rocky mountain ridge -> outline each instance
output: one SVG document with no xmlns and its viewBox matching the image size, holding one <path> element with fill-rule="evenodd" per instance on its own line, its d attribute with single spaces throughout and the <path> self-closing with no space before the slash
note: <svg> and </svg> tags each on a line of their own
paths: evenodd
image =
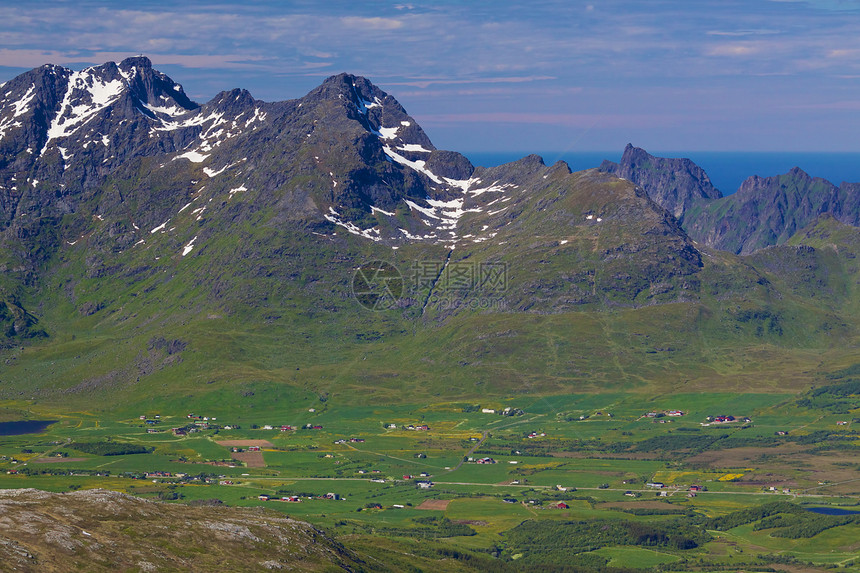
<svg viewBox="0 0 860 573">
<path fill-rule="evenodd" d="M 538 365 L 548 375 L 535 383 L 570 379 L 572 372 L 618 380 L 612 365 L 638 361 L 640 344 L 628 344 L 627 326 L 610 327 L 607 321 L 642 320 L 641 347 L 674 361 L 681 344 L 697 366 L 709 356 L 705 336 L 664 343 L 643 342 L 667 337 L 665 325 L 702 332 L 735 344 L 827 345 L 850 334 L 854 322 L 839 315 L 856 296 L 851 288 L 839 288 L 822 304 L 781 275 L 801 263 L 774 265 L 716 250 L 683 229 L 682 222 L 633 181 L 596 169 L 574 172 L 562 161 L 548 166 L 536 155 L 491 168 L 474 166 L 459 152 L 439 150 L 396 100 L 365 79 L 347 74 L 332 76 L 302 98 L 262 103 L 243 90 L 224 91 L 202 105 L 186 99 L 180 85 L 152 69 L 147 60 L 136 58 L 76 72 L 45 66 L 9 81 L 0 88 L 3 156 L 0 163 L 5 225 L 0 231 L 0 352 L 4 361 L 2 397 L 105 396 L 165 380 L 163 389 L 190 381 L 224 381 L 225 389 L 251 373 L 266 378 L 347 361 L 376 372 L 374 381 L 386 385 L 393 363 L 399 372 L 426 366 L 439 381 L 475 364 L 472 376 L 514 386 L 508 359 L 528 361 L 557 346 L 544 344 L 547 328 L 561 341 L 578 332 L 575 346 L 566 342 Z M 820 280 L 854 276 L 848 250 L 807 260 L 826 260 Z M 240 347 L 270 335 L 277 350 L 225 352 L 221 337 Z M 40 362 L 30 348 L 60 348 L 62 366 Z M 382 280 L 355 285 L 358 270 L 388 268 Z M 497 322 L 501 332 L 523 333 L 510 348 L 485 330 Z M 687 162 L 676 164 L 701 186 L 708 180 Z M 684 226 L 699 203 L 723 201 L 701 197 L 685 206 Z M 626 360 L 605 360 L 605 348 L 620 348 Z M 182 340 L 174 353 L 151 341 Z M 376 302 L 361 305 L 359 294 Z"/>
<path fill-rule="evenodd" d="M 822 178 L 812 177 L 797 167 L 782 175 L 770 177 L 749 176 L 735 193 L 724 197 L 713 186 L 704 170 L 689 159 L 655 157 L 629 143 L 619 164 L 604 160 L 599 169 L 633 181 L 645 191 L 651 199 L 674 214 L 688 234 L 702 244 L 715 249 L 746 255 L 769 246 L 783 244 L 822 215 L 829 214 L 839 221 L 857 227 L 860 223 L 860 183 L 843 183 L 838 187 Z"/>
<path fill-rule="evenodd" d="M 105 261 L 123 252 L 148 249 L 159 236 L 169 234 L 181 241 L 175 248 L 185 257 L 203 248 L 205 239 L 227 222 L 244 222 L 265 211 L 269 221 L 293 221 L 321 239 L 333 240 L 342 231 L 395 249 L 410 242 L 452 248 L 502 240 L 496 237 L 522 225 L 523 205 L 552 187 L 569 188 L 575 178 L 564 163 L 547 168 L 537 156 L 506 166 L 477 169 L 460 153 L 437 150 L 415 120 L 390 96 L 363 78 L 343 74 L 331 77 L 301 99 L 272 103 L 259 102 L 242 90 L 223 92 L 202 106 L 188 100 L 179 84 L 153 69 L 148 59 L 137 57 L 76 72 L 47 65 L 4 83 L 0 111 L 3 127 L 0 138 L 4 159 L 0 166 L 6 269 L 18 269 L 25 283 L 42 263 L 64 249 L 86 241 L 88 276 L 102 276 L 118 265 Z M 631 187 L 611 209 L 629 216 L 625 202 L 637 204 L 630 220 L 658 220 L 666 227 L 654 235 L 686 243 L 679 253 L 692 249 L 679 226 L 662 217 L 659 209 Z M 624 222 L 587 204 L 578 204 L 568 223 L 575 229 Z M 631 252 L 619 243 L 614 253 Z M 566 231 L 559 228 L 558 241 L 565 241 Z"/>
<path fill-rule="evenodd" d="M 838 187 L 823 178 L 812 177 L 796 166 L 786 174 L 770 177 L 752 176 L 744 181 L 735 194 L 710 202 L 701 202 L 688 212 L 684 220 L 684 227 L 693 237 L 714 248 L 742 254 L 749 254 L 764 247 L 782 244 L 815 221 L 820 215 L 829 214 L 842 223 L 854 226 L 860 225 L 860 183 L 843 183 Z"/>
</svg>

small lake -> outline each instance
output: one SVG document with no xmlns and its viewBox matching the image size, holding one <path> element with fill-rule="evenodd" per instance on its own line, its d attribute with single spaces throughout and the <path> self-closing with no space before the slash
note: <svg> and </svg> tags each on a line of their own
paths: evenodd
<svg viewBox="0 0 860 573">
<path fill-rule="evenodd" d="M 860 514 L 860 511 L 854 510 L 849 510 L 840 508 L 830 507 L 817 507 L 815 508 L 804 508 L 808 511 L 821 514 L 828 515 L 840 516 L 849 515 Z"/>
<path fill-rule="evenodd" d="M 0 422 L 0 436 L 8 436 L 30 434 L 42 432 L 50 425 L 56 422 L 56 420 L 29 420 L 26 421 Z"/>
</svg>

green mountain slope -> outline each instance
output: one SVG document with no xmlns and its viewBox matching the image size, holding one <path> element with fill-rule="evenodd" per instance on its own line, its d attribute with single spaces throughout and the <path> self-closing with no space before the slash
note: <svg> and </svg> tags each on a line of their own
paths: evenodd
<svg viewBox="0 0 860 573">
<path fill-rule="evenodd" d="M 848 252 L 816 248 L 812 270 L 818 290 L 796 272 L 805 255 L 796 249 L 743 258 L 694 243 L 675 218 L 633 183 L 593 169 L 572 174 L 564 162 L 547 167 L 537 155 L 495 168 L 474 167 L 459 153 L 436 150 L 421 128 L 394 99 L 361 77 L 336 75 L 301 99 L 275 103 L 259 102 L 243 91 L 225 92 L 202 106 L 181 99 L 181 91 L 141 60 L 134 59 L 80 73 L 45 67 L 9 83 L 23 94 L 34 79 L 53 81 L 69 98 L 47 97 L 21 114 L 26 126 L 3 136 L 6 226 L 2 232 L 3 340 L 0 398 L 32 400 L 78 408 L 114 408 L 146 403 L 203 402 L 236 409 L 277 408 L 278 401 L 337 395 L 346 400 L 366 401 L 623 388 L 756 389 L 803 387 L 817 376 L 857 361 L 855 303 Z M 102 108 L 92 108 L 86 81 L 114 85 L 117 97 Z M 66 99 L 79 98 L 91 115 L 77 117 L 64 111 Z"/>
</svg>

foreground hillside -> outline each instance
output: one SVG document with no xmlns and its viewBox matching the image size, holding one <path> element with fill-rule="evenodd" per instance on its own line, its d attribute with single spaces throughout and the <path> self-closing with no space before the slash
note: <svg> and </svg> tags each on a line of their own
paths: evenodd
<svg viewBox="0 0 860 573">
<path fill-rule="evenodd" d="M 378 564 L 371 566 L 311 525 L 267 512 L 247 510 L 231 510 L 203 505 L 194 507 L 153 502 L 113 492 L 97 490 L 55 494 L 30 489 L 18 490 L 0 490 L 0 506 L 4 520 L 0 524 L 0 552 L 3 556 L 2 571 L 174 571 L 184 570 L 257 571 L 286 569 L 295 571 L 380 570 Z"/>
</svg>

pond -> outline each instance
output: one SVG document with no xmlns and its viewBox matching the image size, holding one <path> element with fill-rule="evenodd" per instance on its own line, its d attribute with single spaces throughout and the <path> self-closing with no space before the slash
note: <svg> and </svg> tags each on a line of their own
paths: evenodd
<svg viewBox="0 0 860 573">
<path fill-rule="evenodd" d="M 832 507 L 815 507 L 813 508 L 804 508 L 808 511 L 821 514 L 828 515 L 840 516 L 849 515 L 860 514 L 860 511 L 854 510 L 849 510 L 840 508 Z"/>
<path fill-rule="evenodd" d="M 56 422 L 56 420 L 27 420 L 24 421 L 0 422 L 0 436 L 8 436 L 38 433 L 42 432 L 50 425 Z"/>
</svg>

